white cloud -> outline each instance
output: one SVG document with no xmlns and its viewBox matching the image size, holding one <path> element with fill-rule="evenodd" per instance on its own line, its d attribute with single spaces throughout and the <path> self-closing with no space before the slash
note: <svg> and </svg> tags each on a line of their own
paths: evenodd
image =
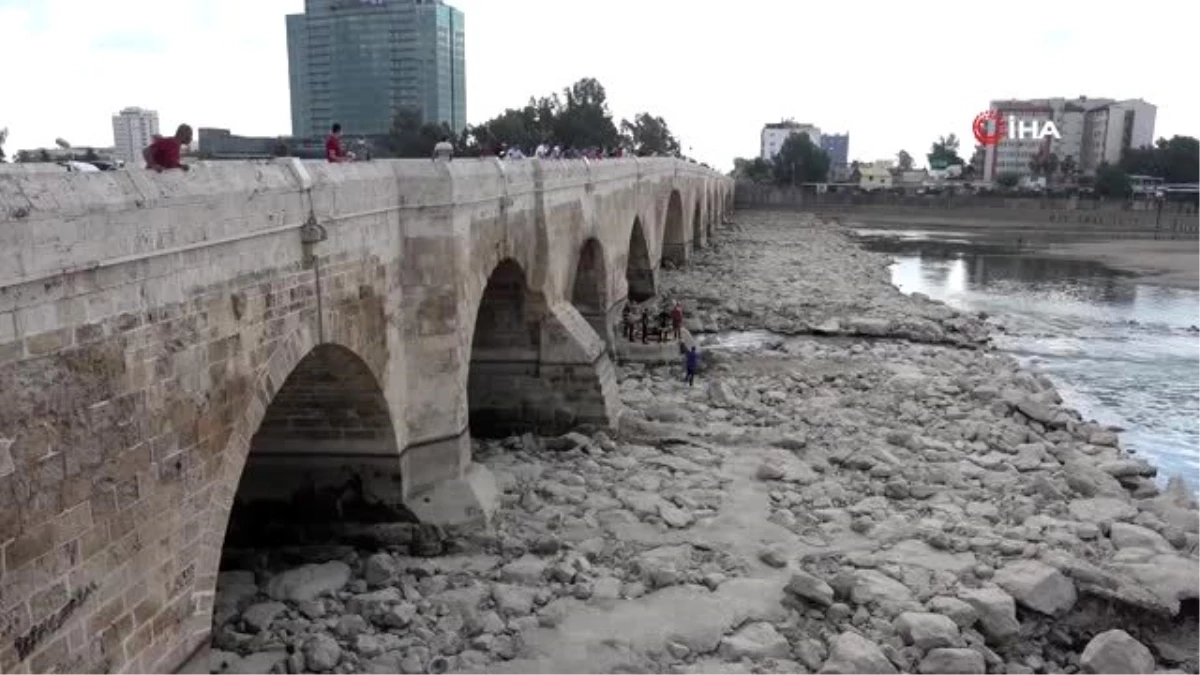
<svg viewBox="0 0 1200 675">
<path fill-rule="evenodd" d="M 1159 107 L 1156 135 L 1200 134 L 1200 96 L 1184 77 L 1197 16 L 1196 3 L 1148 1 L 1118 11 L 1093 2 L 1015 3 L 908 2 L 804 3 L 787 0 L 740 0 L 736 3 L 671 0 L 608 0 L 601 2 L 550 0 L 452 0 L 466 15 L 469 122 L 478 122 L 586 76 L 597 77 L 607 89 L 617 119 L 645 110 L 664 116 L 695 156 L 723 168 L 756 152 L 761 124 L 790 116 L 830 131 L 850 131 L 852 158 L 889 157 L 903 147 L 920 160 L 935 136 L 952 132 L 969 139 L 971 119 L 993 98 L 1079 95 L 1145 98 Z M 0 63 L 6 64 L 0 88 L 0 125 L 12 128 L 8 150 L 48 145 L 59 135 L 78 145 L 111 144 L 111 114 L 129 104 L 157 109 L 165 129 L 185 120 L 195 126 L 223 126 L 245 134 L 279 135 L 290 131 L 284 15 L 302 10 L 303 0 L 0 0 Z"/>
</svg>

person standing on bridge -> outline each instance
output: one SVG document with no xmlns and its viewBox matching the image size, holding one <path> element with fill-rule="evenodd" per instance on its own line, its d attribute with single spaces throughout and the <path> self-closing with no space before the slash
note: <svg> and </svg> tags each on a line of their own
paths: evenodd
<svg viewBox="0 0 1200 675">
<path fill-rule="evenodd" d="M 448 162 L 452 160 L 454 149 L 448 136 L 444 136 L 433 148 L 432 157 L 434 161 L 444 161 Z"/>
<path fill-rule="evenodd" d="M 642 343 L 646 344 L 648 340 L 649 328 L 649 317 L 648 308 L 644 307 L 641 316 L 641 327 Z"/>
<path fill-rule="evenodd" d="M 143 157 L 149 169 L 159 172 L 164 170 L 177 169 L 189 171 L 190 167 L 181 163 L 182 146 L 191 144 L 192 138 L 192 128 L 186 124 L 180 124 L 174 136 L 167 137 L 157 136 L 150 145 L 143 150 Z"/>
<path fill-rule="evenodd" d="M 327 161 L 331 163 L 341 163 L 349 161 L 351 158 L 343 149 L 341 143 L 341 127 L 340 123 L 334 123 L 328 136 L 325 143 L 325 153 Z"/>
</svg>

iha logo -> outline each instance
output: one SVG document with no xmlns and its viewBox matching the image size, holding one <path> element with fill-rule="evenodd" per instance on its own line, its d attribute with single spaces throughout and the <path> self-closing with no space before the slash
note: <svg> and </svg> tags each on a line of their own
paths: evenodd
<svg viewBox="0 0 1200 675">
<path fill-rule="evenodd" d="M 989 110 L 976 115 L 973 125 L 973 132 L 976 139 L 983 146 L 993 146 L 1003 139 L 1013 140 L 1053 138 L 1057 140 L 1061 140 L 1061 135 L 1053 121 L 1046 121 L 1018 119 L 1013 115 L 1009 115 L 1006 120 L 997 110 Z"/>
</svg>

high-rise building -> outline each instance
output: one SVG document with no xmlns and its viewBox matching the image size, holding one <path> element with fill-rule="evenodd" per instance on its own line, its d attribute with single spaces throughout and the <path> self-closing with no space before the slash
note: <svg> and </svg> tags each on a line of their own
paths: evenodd
<svg viewBox="0 0 1200 675">
<path fill-rule="evenodd" d="M 807 134 L 814 145 L 821 146 L 821 131 L 815 125 L 795 122 L 791 120 L 787 120 L 777 123 L 769 123 L 764 126 L 761 133 L 761 142 L 760 157 L 765 160 L 770 161 L 777 155 L 788 137 L 802 132 Z"/>
<path fill-rule="evenodd" d="M 849 133 L 843 134 L 825 134 L 820 137 L 820 146 L 826 153 L 830 159 L 830 165 L 831 169 L 839 169 L 847 167 L 849 162 L 848 158 L 849 138 Z"/>
<path fill-rule="evenodd" d="M 149 145 L 153 136 L 159 133 L 159 124 L 157 112 L 136 107 L 126 107 L 112 117 L 115 156 L 128 164 L 133 165 L 140 161 L 143 149 Z"/>
<path fill-rule="evenodd" d="M 996 144 L 985 148 L 984 167 L 984 180 L 993 180 L 1004 172 L 1026 177 L 1032 175 L 1030 160 L 1042 152 L 1053 153 L 1061 163 L 1065 161 L 1072 163 L 1080 175 L 1092 175 L 1102 163 L 1117 164 L 1126 149 L 1152 146 L 1156 107 L 1140 99 L 1118 101 L 1107 98 L 1081 98 L 1060 98 L 992 101 L 990 107 L 1007 120 L 1010 115 L 1021 121 L 1036 121 L 1040 126 L 1052 120 L 1061 138 L 1052 137 L 1017 139 L 1003 138 Z"/>
<path fill-rule="evenodd" d="M 301 138 L 326 134 L 333 123 L 338 121 L 349 134 L 387 134 L 398 111 L 408 108 L 417 111 L 424 122 L 446 123 L 457 133 L 466 126 L 464 19 L 462 12 L 438 0 L 305 0 L 305 13 L 287 16 L 288 51 L 293 135 Z"/>
</svg>

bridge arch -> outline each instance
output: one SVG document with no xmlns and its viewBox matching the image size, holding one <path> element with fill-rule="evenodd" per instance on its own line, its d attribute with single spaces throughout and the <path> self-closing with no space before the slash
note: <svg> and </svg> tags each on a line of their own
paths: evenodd
<svg viewBox="0 0 1200 675">
<path fill-rule="evenodd" d="M 678 266 L 686 265 L 688 258 L 687 238 L 686 236 L 682 198 L 678 190 L 672 190 L 669 196 L 663 228 L 662 258 Z"/>
<path fill-rule="evenodd" d="M 640 217 L 635 217 L 631 231 L 630 236 L 626 269 L 627 293 L 629 299 L 635 302 L 643 302 L 654 297 L 657 293 L 657 289 L 655 277 L 655 269 L 650 256 L 648 242 Z"/>
<path fill-rule="evenodd" d="M 575 268 L 571 294 L 571 302 L 598 334 L 611 344 L 611 338 L 608 317 L 609 297 L 607 264 L 603 248 L 599 240 L 593 237 L 587 239 L 581 247 Z"/>
<path fill-rule="evenodd" d="M 693 250 L 698 250 L 703 246 L 704 240 L 704 229 L 702 219 L 702 200 L 703 195 L 698 193 L 696 199 L 693 211 L 692 222 L 692 246 Z"/>
<path fill-rule="evenodd" d="M 609 424 L 616 417 L 617 395 L 614 369 L 607 356 L 606 344 L 568 300 L 551 301 L 543 292 L 529 285 L 526 270 L 513 258 L 504 258 L 491 271 L 476 310 L 466 384 L 470 433 L 475 436 L 499 437 L 531 431 L 547 435 L 558 435 L 581 423 Z"/>
</svg>

